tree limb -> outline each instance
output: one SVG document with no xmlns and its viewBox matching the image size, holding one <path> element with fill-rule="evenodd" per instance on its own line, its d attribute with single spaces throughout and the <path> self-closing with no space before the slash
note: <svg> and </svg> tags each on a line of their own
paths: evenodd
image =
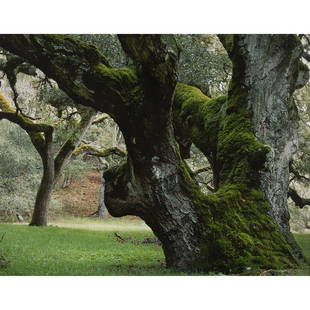
<svg viewBox="0 0 310 310">
<path fill-rule="evenodd" d="M 127 152 L 124 150 L 118 147 L 104 148 L 97 148 L 94 146 L 90 144 L 81 144 L 73 153 L 74 156 L 77 156 L 82 154 L 86 154 L 98 157 L 106 157 L 113 154 L 121 157 L 125 157 L 127 156 Z"/>
<path fill-rule="evenodd" d="M 53 132 L 53 127 L 45 124 L 38 124 L 34 122 L 30 119 L 20 114 L 16 114 L 16 110 L 11 106 L 4 96 L 0 92 L 0 109 L 4 112 L 0 112 L 0 119 L 6 119 L 17 124 L 26 131 L 32 142 L 34 146 L 42 158 L 44 155 L 45 141 L 45 134 L 49 134 Z"/>
<path fill-rule="evenodd" d="M 192 175 L 194 175 L 194 176 L 207 171 L 211 170 L 211 167 L 209 166 L 203 166 L 205 167 L 201 167 L 193 171 L 192 170 Z"/>
<path fill-rule="evenodd" d="M 22 58 L 15 55 L 9 54 L 11 53 L 6 53 L 6 61 L 2 61 L 0 64 L 0 70 L 4 72 L 3 76 L 6 75 L 8 79 L 11 88 L 13 92 L 13 100 L 16 107 L 16 114 L 20 113 L 24 116 L 26 116 L 23 112 L 19 106 L 17 101 L 18 97 L 18 93 L 16 88 L 17 76 L 18 73 L 24 73 L 28 75 L 36 76 L 36 71 L 35 67 L 25 62 Z"/>
<path fill-rule="evenodd" d="M 302 179 L 306 181 L 310 181 L 310 178 L 309 178 L 305 176 L 300 174 L 298 170 L 294 167 L 293 163 L 291 160 L 289 167 L 289 171 L 295 176 L 293 177 L 299 180 L 303 180 Z"/>
<path fill-rule="evenodd" d="M 2 119 L 6 119 L 17 124 L 22 128 L 28 132 L 28 131 L 33 132 L 51 132 L 53 129 L 53 127 L 49 125 L 40 123 L 36 123 L 34 122 L 29 118 L 20 114 L 17 114 L 15 109 L 11 106 L 1 93 L 0 94 L 0 107 L 2 111 L 1 113 L 0 111 L 0 120 Z"/>
<path fill-rule="evenodd" d="M 109 114 L 104 113 L 101 115 L 92 122 L 92 125 L 100 123 L 109 118 L 111 117 L 108 115 Z"/>
<path fill-rule="evenodd" d="M 171 96 L 173 93 L 177 79 L 177 66 L 179 57 L 180 49 L 173 35 L 155 35 L 151 34 L 143 35 L 121 34 L 123 35 L 117 35 L 120 41 L 123 49 L 134 61 L 138 70 L 139 74 L 142 73 L 144 77 L 144 87 L 147 93 L 149 88 L 156 88 L 156 98 L 152 99 L 157 103 L 162 102 L 166 105 L 171 105 Z"/>
<path fill-rule="evenodd" d="M 0 46 L 23 58 L 44 72 L 48 78 L 55 80 L 60 88 L 68 94 L 76 103 L 87 106 L 93 107 L 102 112 L 106 112 L 112 115 L 115 108 L 127 110 L 129 108 L 122 103 L 127 102 L 129 90 L 139 82 L 133 70 L 128 68 L 124 68 L 111 69 L 107 60 L 94 46 L 66 35 L 6 35 L 0 34 Z"/>
<path fill-rule="evenodd" d="M 288 191 L 288 197 L 290 197 L 292 199 L 296 206 L 299 206 L 297 207 L 302 208 L 307 205 L 310 205 L 310 199 L 300 197 L 296 190 L 290 187 Z"/>
</svg>

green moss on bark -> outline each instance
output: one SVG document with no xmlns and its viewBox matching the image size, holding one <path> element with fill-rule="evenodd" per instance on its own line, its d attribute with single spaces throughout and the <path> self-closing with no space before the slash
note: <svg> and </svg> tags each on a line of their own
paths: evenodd
<svg viewBox="0 0 310 310">
<path fill-rule="evenodd" d="M 249 269 L 282 269 L 291 268 L 298 264 L 291 251 L 290 247 L 277 226 L 272 220 L 267 213 L 269 206 L 260 190 L 251 189 L 232 184 L 223 186 L 216 192 L 205 196 L 200 190 L 198 186 L 193 183 L 185 165 L 181 164 L 181 172 L 184 178 L 182 184 L 184 188 L 188 193 L 197 208 L 197 212 L 199 216 L 199 224 L 201 227 L 201 252 L 194 268 L 198 270 L 213 271 L 219 271 L 227 273 L 243 272 Z"/>
<path fill-rule="evenodd" d="M 298 263 L 294 257 L 290 247 L 277 225 L 273 222 L 268 213 L 270 207 L 263 194 L 259 189 L 259 172 L 263 168 L 269 148 L 256 139 L 251 121 L 251 112 L 245 107 L 247 92 L 243 90 L 230 93 L 228 100 L 224 97 L 210 100 L 198 90 L 190 86 L 179 84 L 176 91 L 175 103 L 180 110 L 179 120 L 188 126 L 192 140 L 209 158 L 213 159 L 213 170 L 217 192 L 205 196 L 192 181 L 185 164 L 181 164 L 181 173 L 184 179 L 182 184 L 196 206 L 200 220 L 201 230 L 201 254 L 196 262 L 198 269 L 226 272 L 242 272 L 249 269 L 280 269 L 291 268 Z"/>
<path fill-rule="evenodd" d="M 207 156 L 213 170 L 215 169 L 214 162 L 216 155 L 217 136 L 220 113 L 226 101 L 226 96 L 211 99 L 203 94 L 198 88 L 184 84 L 178 83 L 176 87 L 173 112 L 173 118 L 176 138 L 179 143 L 193 143 Z"/>
</svg>

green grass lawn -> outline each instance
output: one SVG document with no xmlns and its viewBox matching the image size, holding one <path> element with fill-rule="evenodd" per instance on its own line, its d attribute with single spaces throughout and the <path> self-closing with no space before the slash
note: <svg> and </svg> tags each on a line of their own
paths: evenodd
<svg viewBox="0 0 310 310">
<path fill-rule="evenodd" d="M 72 223 L 71 227 L 79 227 L 79 229 L 50 226 L 42 228 L 38 227 L 31 227 L 24 225 L 0 224 L 0 238 L 5 233 L 3 240 L 0 244 L 0 250 L 9 262 L 8 267 L 0 269 L 0 275 L 96 275 L 185 275 L 187 274 L 165 269 L 163 252 L 160 246 L 152 244 L 134 244 L 130 241 L 138 240 L 142 241 L 146 238 L 154 238 L 153 233 L 138 221 L 123 221 L 111 220 L 105 223 L 94 221 L 92 226 L 89 222 Z M 310 235 L 296 235 L 297 240 L 303 248 L 306 255 L 310 258 Z M 132 238 L 126 242 L 118 242 L 114 234 L 116 231 L 124 238 Z M 308 268 L 295 273 L 301 275 L 308 275 Z M 70 226 L 69 222 L 58 225 Z M 124 228 L 127 224 L 129 229 Z"/>
<path fill-rule="evenodd" d="M 310 234 L 294 234 L 295 237 L 297 241 L 303 250 L 304 254 L 310 259 Z"/>
<path fill-rule="evenodd" d="M 79 229 L 56 227 L 31 227 L 24 225 L 0 224 L 0 238 L 5 231 L 6 235 L 0 245 L 0 249 L 9 261 L 7 268 L 0 270 L 0 275 L 97 275 L 172 275 L 177 273 L 165 269 L 163 266 L 164 258 L 162 250 L 160 246 L 152 244 L 134 244 L 130 242 L 118 242 L 113 232 L 117 232 L 123 237 L 142 241 L 145 237 L 154 238 L 152 232 L 146 229 L 133 230 L 130 225 L 134 225 L 131 220 L 129 224 L 130 230 L 125 232 L 123 228 L 112 230 L 109 224 L 108 229 L 100 231 L 95 224 L 95 230 Z M 110 221 L 111 226 L 114 221 Z M 122 226 L 126 226 L 125 222 Z"/>
</svg>

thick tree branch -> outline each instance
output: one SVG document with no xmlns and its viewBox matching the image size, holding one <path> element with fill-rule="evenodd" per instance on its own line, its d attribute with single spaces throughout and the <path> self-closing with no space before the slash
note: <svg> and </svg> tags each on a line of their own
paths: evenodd
<svg viewBox="0 0 310 310">
<path fill-rule="evenodd" d="M 77 156 L 82 154 L 86 154 L 98 157 L 106 157 L 113 154 L 121 157 L 125 157 L 127 156 L 127 152 L 124 150 L 118 147 L 104 148 L 98 148 L 90 144 L 81 144 L 73 153 L 74 156 Z"/>
<path fill-rule="evenodd" d="M 21 57 L 22 57 L 45 73 L 47 77 L 55 80 L 60 88 L 68 94 L 75 102 L 86 106 L 90 106 L 102 112 L 108 112 L 112 117 L 115 109 L 127 116 L 127 105 L 132 101 L 130 97 L 130 90 L 137 85 L 138 81 L 136 76 L 134 70 L 128 68 L 112 69 L 109 64 L 106 58 L 92 45 L 65 35 L 0 35 L 0 46 Z"/>
<path fill-rule="evenodd" d="M 0 111 L 0 120 L 2 119 L 6 119 L 17 124 L 22 128 L 28 132 L 28 131 L 33 132 L 50 132 L 53 130 L 52 126 L 45 124 L 40 123 L 36 123 L 27 117 L 24 116 L 20 114 L 16 114 L 16 110 L 12 107 L 10 105 L 8 102 L 0 92 L 0 107 L 2 111 L 1 113 Z"/>
<path fill-rule="evenodd" d="M 292 199 L 296 206 L 299 206 L 297 207 L 302 208 L 307 205 L 310 205 L 310 199 L 300 197 L 296 190 L 290 187 L 288 191 L 288 197 L 290 197 Z"/>
<path fill-rule="evenodd" d="M 299 172 L 294 166 L 293 162 L 291 160 L 289 167 L 289 171 L 293 174 L 295 179 L 301 180 L 310 181 L 310 178 L 300 174 Z"/>
<path fill-rule="evenodd" d="M 30 138 L 33 144 L 42 158 L 44 156 L 45 142 L 45 134 L 52 134 L 53 130 L 53 127 L 45 124 L 38 124 L 26 117 L 20 114 L 16 114 L 16 110 L 11 106 L 4 96 L 0 92 L 0 109 L 4 112 L 0 112 L 0 119 L 6 119 L 17 124 L 26 131 Z"/>
<path fill-rule="evenodd" d="M 125 52 L 134 60 L 139 77 L 144 77 L 141 80 L 146 103 L 148 102 L 150 113 L 155 114 L 159 108 L 167 109 L 171 109 L 171 101 L 177 80 L 177 66 L 179 58 L 179 49 L 173 35 L 118 35 L 119 39 Z"/>
<path fill-rule="evenodd" d="M 142 66 L 142 71 L 150 77 L 161 86 L 166 86 L 173 82 L 170 77 L 174 78 L 171 72 L 175 71 L 175 67 L 178 61 L 180 50 L 173 36 L 153 35 L 119 35 L 119 39 L 125 52 L 137 63 Z"/>
</svg>

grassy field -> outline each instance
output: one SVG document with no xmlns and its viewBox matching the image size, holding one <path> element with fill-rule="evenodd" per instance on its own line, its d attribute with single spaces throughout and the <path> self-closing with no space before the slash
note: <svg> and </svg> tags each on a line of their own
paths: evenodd
<svg viewBox="0 0 310 310">
<path fill-rule="evenodd" d="M 153 234 L 147 227 L 143 227 L 141 221 L 130 220 L 120 224 L 118 220 L 111 219 L 105 224 L 99 225 L 98 221 L 88 221 L 80 220 L 70 224 L 68 221 L 53 223 L 53 225 L 63 225 L 67 227 L 78 227 L 80 229 L 51 226 L 42 228 L 38 227 L 29 227 L 25 225 L 0 224 L 0 239 L 4 232 L 6 233 L 0 247 L 9 261 L 7 268 L 0 270 L 0 275 L 125 275 L 168 275 L 176 274 L 163 268 L 164 258 L 161 247 L 153 244 L 134 244 L 130 241 L 141 241 L 145 238 L 154 238 Z M 115 236 L 115 232 L 125 239 L 131 237 L 129 241 L 121 243 Z M 128 226 L 128 230 L 124 230 L 124 226 Z"/>
<path fill-rule="evenodd" d="M 132 220 L 109 219 L 104 221 L 94 220 L 71 220 L 54 221 L 51 226 L 43 228 L 37 227 L 29 227 L 25 225 L 0 224 L 0 237 L 6 233 L 0 245 L 0 252 L 5 256 L 9 263 L 6 268 L 0 269 L 0 275 L 94 275 L 186 275 L 185 273 L 175 272 L 164 268 L 164 257 L 161 247 L 155 244 L 144 244 L 140 243 L 147 238 L 154 238 L 151 231 L 140 221 Z M 305 254 L 310 258 L 310 235 L 296 235 L 297 240 L 304 250 Z M 283 274 L 298 275 L 309 275 L 309 271 L 306 267 L 295 273 L 291 271 Z M 127 241 L 122 242 L 114 235 L 115 231 Z"/>
</svg>

